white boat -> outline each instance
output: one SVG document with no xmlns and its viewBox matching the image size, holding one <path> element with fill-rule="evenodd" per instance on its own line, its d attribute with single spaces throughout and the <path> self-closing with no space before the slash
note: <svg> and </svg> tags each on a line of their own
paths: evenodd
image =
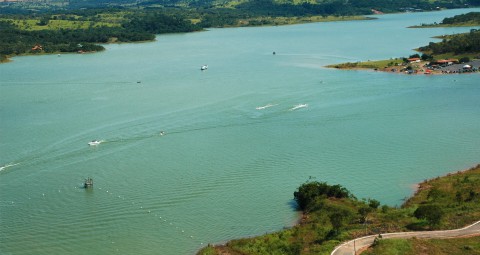
<svg viewBox="0 0 480 255">
<path fill-rule="evenodd" d="M 301 108 L 305 108 L 308 107 L 308 104 L 300 104 L 296 105 L 292 108 L 291 107 L 290 111 L 296 110 Z"/>
<path fill-rule="evenodd" d="M 201 66 L 201 68 L 202 72 L 203 70 L 207 70 L 208 69 L 208 65 L 205 65 Z"/>
<path fill-rule="evenodd" d="M 102 141 L 97 140 L 93 140 L 90 142 L 88 142 L 88 145 L 91 146 L 95 146 L 99 145 Z"/>
</svg>

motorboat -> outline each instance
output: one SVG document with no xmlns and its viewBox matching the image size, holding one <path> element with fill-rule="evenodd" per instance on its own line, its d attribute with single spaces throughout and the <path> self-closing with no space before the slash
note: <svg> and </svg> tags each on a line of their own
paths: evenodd
<svg viewBox="0 0 480 255">
<path fill-rule="evenodd" d="M 93 140 L 87 143 L 89 144 L 87 145 L 91 146 L 95 146 L 99 145 L 102 141 L 97 140 Z"/>
<path fill-rule="evenodd" d="M 205 65 L 201 66 L 201 68 L 202 72 L 203 70 L 207 70 L 208 69 L 208 65 Z"/>
</svg>

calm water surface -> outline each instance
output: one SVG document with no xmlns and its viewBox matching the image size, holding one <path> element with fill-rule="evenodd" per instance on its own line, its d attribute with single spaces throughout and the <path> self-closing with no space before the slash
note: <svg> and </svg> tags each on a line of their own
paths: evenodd
<svg viewBox="0 0 480 255">
<path fill-rule="evenodd" d="M 439 12 L 384 15 L 377 20 L 310 24 L 276 27 L 215 29 L 206 32 L 159 36 L 153 43 L 108 45 L 106 51 L 98 54 L 20 57 L 0 67 L 0 254 L 191 254 L 206 244 L 278 230 L 295 222 L 297 214 L 292 206 L 293 191 L 311 176 L 318 180 L 343 184 L 359 197 L 371 197 L 390 205 L 399 205 L 404 197 L 412 194 L 414 184 L 424 179 L 467 168 L 479 162 L 480 126 L 479 75 L 413 76 L 366 71 L 343 71 L 322 68 L 329 63 L 407 56 L 414 53 L 413 49 L 434 40 L 431 36 L 467 31 L 471 28 L 406 29 L 411 25 L 439 22 L 444 18 L 473 10 L 468 9 Z M 93 177 L 95 184 L 91 191 L 80 188 L 85 177 Z M 89 147 L 86 143 L 94 139 L 104 140 L 99 146 Z M 209 69 L 202 72 L 199 67 L 208 63 Z M 297 104 L 309 106 L 292 110 Z"/>
</svg>

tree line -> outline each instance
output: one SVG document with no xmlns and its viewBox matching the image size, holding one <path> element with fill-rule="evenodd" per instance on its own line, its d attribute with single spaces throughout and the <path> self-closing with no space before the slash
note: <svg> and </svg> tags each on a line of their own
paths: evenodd
<svg viewBox="0 0 480 255">
<path fill-rule="evenodd" d="M 464 14 L 453 16 L 455 17 L 450 17 L 444 18 L 441 24 L 450 24 L 469 23 L 473 23 L 480 24 L 480 12 L 472 12 Z"/>
<path fill-rule="evenodd" d="M 420 51 L 424 52 L 428 52 L 435 55 L 447 53 L 454 53 L 455 55 L 459 55 L 465 53 L 476 53 L 480 52 L 480 30 L 473 29 L 468 33 L 455 35 L 448 38 L 445 38 L 440 42 L 435 43 L 430 41 L 429 45 L 419 48 Z"/>
<path fill-rule="evenodd" d="M 117 42 L 132 42 L 154 40 L 155 34 L 196 31 L 201 28 L 178 16 L 171 16 L 161 13 L 152 13 L 147 14 L 127 17 L 123 23 L 119 26 L 107 27 L 109 26 L 91 27 L 84 29 L 61 29 L 55 30 L 51 29 L 37 30 L 30 31 L 18 28 L 12 21 L 4 20 L 0 22 L 0 56 L 4 59 L 9 55 L 16 55 L 29 53 L 79 52 L 100 51 L 105 48 L 99 44 L 107 43 L 113 39 Z M 48 22 L 48 19 L 42 22 Z"/>
</svg>

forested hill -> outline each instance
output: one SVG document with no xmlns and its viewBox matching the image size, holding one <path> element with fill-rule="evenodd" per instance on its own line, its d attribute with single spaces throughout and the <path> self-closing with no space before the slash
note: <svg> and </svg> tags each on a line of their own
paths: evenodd
<svg viewBox="0 0 480 255">
<path fill-rule="evenodd" d="M 427 11 L 445 8 L 457 8 L 480 4 L 480 0 L 437 0 L 433 3 L 429 0 L 281 0 L 40 0 L 0 0 L 0 62 L 6 60 L 8 56 L 61 52 L 78 52 L 103 50 L 99 43 L 154 40 L 155 34 L 196 31 L 211 27 L 277 25 L 288 24 L 290 18 L 317 18 L 312 20 L 318 22 L 318 18 L 346 16 L 363 15 L 381 12 L 386 13 L 404 11 Z"/>
<path fill-rule="evenodd" d="M 152 5 L 193 7 L 226 6 L 230 7 L 238 5 L 254 5 L 261 6 L 267 3 L 277 5 L 302 5 L 306 6 L 325 5 L 341 5 L 349 7 L 385 8 L 385 11 L 411 7 L 416 8 L 423 8 L 432 5 L 433 1 L 423 0 L 398 0 L 394 1 L 388 0 L 353 0 L 349 1 L 339 0 L 246 0 L 242 1 L 234 0 L 70 0 L 69 3 L 76 6 L 87 5 L 116 5 L 127 4 Z M 480 5 L 480 0 L 455 0 L 451 1 L 445 0 L 438 0 L 434 2 L 435 7 L 453 8 L 464 7 L 466 5 Z"/>
<path fill-rule="evenodd" d="M 134 8 L 162 8 L 169 7 L 193 9 L 210 9 L 227 8 L 231 10 L 238 10 L 265 15 L 303 15 L 308 14 L 333 15 L 353 15 L 369 13 L 374 9 L 386 13 L 402 11 L 420 11 L 433 10 L 439 8 L 462 8 L 470 6 L 480 6 L 480 0 L 439 0 L 435 1 L 425 0 L 352 0 L 348 1 L 342 0 L 233 0 L 44 0 L 40 1 L 36 0 L 10 0 L 0 2 L 0 13 L 13 12 L 20 10 L 39 10 L 48 8 L 60 9 L 100 8 L 111 7 Z"/>
<path fill-rule="evenodd" d="M 129 42 L 153 40 L 156 34 L 198 31 L 202 28 L 179 16 L 166 14 L 159 12 L 146 12 L 126 13 L 118 11 L 103 12 L 97 15 L 95 10 L 87 10 L 69 14 L 45 14 L 39 17 L 12 15 L 0 20 L 0 62 L 4 61 L 10 56 L 25 54 L 35 54 L 65 52 L 77 52 L 82 53 L 87 52 L 100 51 L 104 49 L 99 43 L 120 42 Z"/>
</svg>

